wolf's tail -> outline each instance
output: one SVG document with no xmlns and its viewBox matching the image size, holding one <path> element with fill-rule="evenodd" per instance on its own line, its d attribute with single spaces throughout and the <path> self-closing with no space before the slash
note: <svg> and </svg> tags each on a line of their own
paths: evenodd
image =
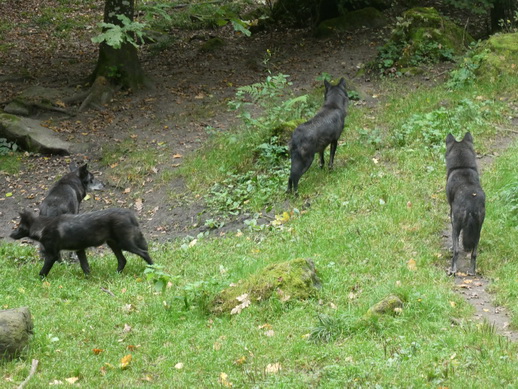
<svg viewBox="0 0 518 389">
<path fill-rule="evenodd" d="M 464 250 L 469 251 L 473 250 L 479 243 L 481 227 L 482 227 L 482 221 L 480 215 L 474 212 L 469 212 L 467 218 L 467 222 L 463 229 L 463 246 Z"/>
</svg>

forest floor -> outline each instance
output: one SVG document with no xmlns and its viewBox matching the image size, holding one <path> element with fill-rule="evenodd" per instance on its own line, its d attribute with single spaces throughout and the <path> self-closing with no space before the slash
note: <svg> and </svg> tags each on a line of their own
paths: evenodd
<svg viewBox="0 0 518 389">
<path fill-rule="evenodd" d="M 68 157 L 29 155 L 23 158 L 19 172 L 12 174 L 0 172 L 0 239 L 6 239 L 17 223 L 19 210 L 36 209 L 52 184 L 68 171 L 70 161 L 87 162 L 90 170 L 105 184 L 105 190 L 93 193 L 81 206 L 83 212 L 116 206 L 132 208 L 137 211 L 144 234 L 152 241 L 165 241 L 188 235 L 195 236 L 206 229 L 204 220 L 210 218 L 202 199 L 192 196 L 182 179 L 167 181 L 158 179 L 161 172 L 178 169 L 187 155 L 200 148 L 210 135 L 210 131 L 224 131 L 239 125 L 234 115 L 228 111 L 226 102 L 233 98 L 237 87 L 263 81 L 268 74 L 288 74 L 296 95 L 306 94 L 322 82 L 314 79 L 325 72 L 337 78 L 343 76 L 354 83 L 355 88 L 367 97 L 362 103 L 373 107 L 388 98 L 379 79 L 366 73 L 358 77 L 358 70 L 374 58 L 387 30 L 374 31 L 366 29 L 322 40 L 313 38 L 307 29 L 266 31 L 245 38 L 227 27 L 218 30 L 172 31 L 176 44 L 159 52 L 143 49 L 140 61 L 155 87 L 136 93 L 120 92 L 101 110 L 90 110 L 72 117 L 41 111 L 35 115 L 69 142 L 86 144 L 85 152 Z M 12 45 L 12 50 L 0 50 L 0 102 L 3 106 L 28 87 L 36 85 L 52 88 L 74 88 L 85 84 L 85 79 L 94 68 L 97 58 L 97 49 L 88 36 L 88 28 L 63 40 L 51 36 L 48 29 L 32 24 L 27 13 L 8 9 L 8 2 L 0 2 L 0 14 L 9 13 L 13 25 L 20 26 L 3 33 L 5 45 Z M 102 160 L 104 153 L 129 140 L 132 149 L 154 149 L 161 157 L 159 163 L 143 182 L 119 183 L 110 176 L 116 162 L 107 166 Z M 449 64 L 429 68 L 425 73 L 400 79 L 405 89 L 420 88 L 444 81 Z M 491 301 L 485 289 L 488 281 L 480 278 L 467 282 L 462 276 L 457 281 L 469 300 Z M 480 304 L 476 313 L 516 339 L 516 334 L 507 330 L 508 319 L 499 308 Z M 221 36 L 227 44 L 211 53 L 201 50 L 203 43 L 213 36 Z M 23 7 L 28 10 L 38 9 L 39 1 L 25 1 Z M 241 227 L 244 216 L 228 226 L 235 228 Z"/>
</svg>

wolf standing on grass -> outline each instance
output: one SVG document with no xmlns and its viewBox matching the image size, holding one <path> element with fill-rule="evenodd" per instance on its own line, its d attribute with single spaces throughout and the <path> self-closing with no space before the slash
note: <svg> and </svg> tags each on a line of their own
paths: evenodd
<svg viewBox="0 0 518 389">
<path fill-rule="evenodd" d="M 329 168 L 332 169 L 336 150 L 339 138 L 343 130 L 348 102 L 345 80 L 341 78 L 338 84 L 334 86 L 330 84 L 327 80 L 324 81 L 325 89 L 325 101 L 323 106 L 313 118 L 297 127 L 292 136 L 290 144 L 291 164 L 291 169 L 287 191 L 297 193 L 299 179 L 310 167 L 317 152 L 320 154 L 320 167 L 324 168 L 324 151 L 329 144 L 330 146 L 330 153 Z"/>
<path fill-rule="evenodd" d="M 456 141 L 451 133 L 446 137 L 446 156 L 447 178 L 446 192 L 450 208 L 450 215 L 452 227 L 453 255 L 449 274 L 455 275 L 457 271 L 457 261 L 459 253 L 459 241 L 461 230 L 464 251 L 471 251 L 471 262 L 468 274 L 475 275 L 477 251 L 482 226 L 485 216 L 485 194 L 481 186 L 477 167 L 472 135 L 468 131 L 461 142 Z"/>
</svg>

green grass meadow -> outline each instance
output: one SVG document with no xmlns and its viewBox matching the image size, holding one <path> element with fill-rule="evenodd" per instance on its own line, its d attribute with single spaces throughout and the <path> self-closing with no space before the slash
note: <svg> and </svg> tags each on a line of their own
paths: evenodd
<svg viewBox="0 0 518 389">
<path fill-rule="evenodd" d="M 150 253 L 169 283 L 162 291 L 144 274 L 145 262 L 128 253 L 128 264 L 122 275 L 116 274 L 116 260 L 109 249 L 89 250 L 92 275 L 86 280 L 78 264 L 56 264 L 45 281 L 37 277 L 42 264 L 35 246 L 4 241 L 0 245 L 0 309 L 29 306 L 35 326 L 30 346 L 18 359 L 0 363 L 0 387 L 16 387 L 29 373 L 32 358 L 40 361 L 38 371 L 27 387 L 41 388 L 53 384 L 98 388 L 276 387 L 281 388 L 323 387 L 328 388 L 478 388 L 518 386 L 518 346 L 496 334 L 491 325 L 472 322 L 473 308 L 454 292 L 454 280 L 445 274 L 451 255 L 443 246 L 442 234 L 448 223 L 448 207 L 445 194 L 444 136 L 451 130 L 457 137 L 471 130 L 479 154 L 491 153 L 491 144 L 517 105 L 516 77 L 500 82 L 482 82 L 451 91 L 444 86 L 397 93 L 398 83 L 386 80 L 386 97 L 376 110 L 352 106 L 333 171 L 319 170 L 316 162 L 301 179 L 299 198 L 284 196 L 285 182 L 271 198 L 280 200 L 271 205 L 278 213 L 288 212 L 291 218 L 283 224 L 228 233 L 220 238 L 201 237 L 187 245 L 183 240 L 162 245 L 150 241 Z M 491 283 L 496 301 L 507 306 L 513 315 L 512 326 L 518 328 L 517 191 L 518 142 L 512 143 L 481 176 L 487 196 L 487 212 L 479 252 L 479 270 Z M 207 307 L 218 292 L 270 264 L 297 258 L 313 258 L 323 285 L 314 298 L 303 301 L 276 298 L 254 303 L 237 315 L 212 315 Z M 405 302 L 400 314 L 364 318 L 369 307 L 392 293 Z M 205 165 L 217 170 L 218 152 Z"/>
</svg>

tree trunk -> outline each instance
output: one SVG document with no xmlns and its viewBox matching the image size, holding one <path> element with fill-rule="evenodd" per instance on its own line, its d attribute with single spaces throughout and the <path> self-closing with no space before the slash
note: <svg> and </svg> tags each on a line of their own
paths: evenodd
<svg viewBox="0 0 518 389">
<path fill-rule="evenodd" d="M 146 79 L 138 57 L 137 49 L 131 44 L 127 42 L 123 42 L 120 48 L 116 49 L 103 42 L 99 45 L 99 55 L 97 65 L 92 75 L 92 83 L 100 76 L 105 77 L 113 85 L 125 88 L 138 89 L 145 85 Z M 128 18 L 133 21 L 134 9 L 134 0 L 105 0 L 104 17 L 104 22 L 122 26 L 122 22 L 117 17 L 117 15 L 124 15 Z"/>
<path fill-rule="evenodd" d="M 33 324 L 30 312 L 27 307 L 18 308 L 0 311 L 0 358 L 12 358 L 18 355 L 28 343 L 29 335 L 32 334 L 33 328 Z"/>
</svg>

